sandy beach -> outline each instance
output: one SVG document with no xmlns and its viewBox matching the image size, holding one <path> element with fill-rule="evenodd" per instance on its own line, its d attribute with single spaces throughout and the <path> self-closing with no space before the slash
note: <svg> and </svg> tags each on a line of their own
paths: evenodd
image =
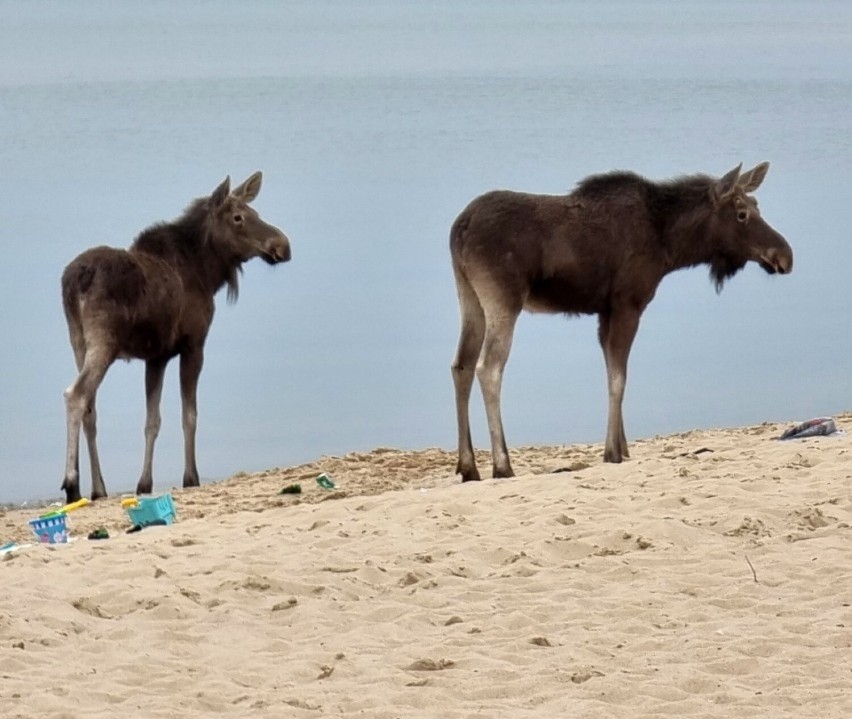
<svg viewBox="0 0 852 719">
<path fill-rule="evenodd" d="M 3 717 L 352 717 L 848 717 L 852 712 L 852 414 L 836 416 L 842 435 L 784 442 L 773 440 L 792 422 L 684 433 L 633 441 L 630 462 L 603 465 L 600 445 L 518 448 L 511 453 L 518 478 L 461 485 L 453 475 L 453 452 L 380 449 L 234 478 L 194 490 L 172 490 L 180 519 L 173 525 L 126 534 L 129 523 L 116 496 L 70 514 L 74 541 L 64 546 L 33 545 L 0 555 L 0 702 Z M 0 541 L 32 542 L 26 523 L 33 509 L 0 513 Z M 108 528 L 111 539 L 90 542 L 85 536 L 98 527 Z M 323 471 L 338 485 L 324 490 L 314 480 Z M 279 495 L 281 487 L 299 482 L 302 495 Z"/>
</svg>

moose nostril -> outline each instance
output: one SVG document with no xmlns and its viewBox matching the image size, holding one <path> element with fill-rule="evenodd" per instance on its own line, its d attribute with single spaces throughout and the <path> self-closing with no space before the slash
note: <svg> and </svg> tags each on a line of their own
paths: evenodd
<svg viewBox="0 0 852 719">
<path fill-rule="evenodd" d="M 282 233 L 268 239 L 265 244 L 265 251 L 268 256 L 279 262 L 284 262 L 289 260 L 291 256 L 289 240 Z"/>
<path fill-rule="evenodd" d="M 767 263 L 773 267 L 775 271 L 781 274 L 787 274 L 791 272 L 793 262 L 792 253 L 782 248 L 769 248 L 764 256 Z"/>
</svg>

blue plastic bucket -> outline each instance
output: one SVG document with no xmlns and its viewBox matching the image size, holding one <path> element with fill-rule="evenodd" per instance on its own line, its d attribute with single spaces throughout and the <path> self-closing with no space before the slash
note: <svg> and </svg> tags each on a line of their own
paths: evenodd
<svg viewBox="0 0 852 719">
<path fill-rule="evenodd" d="M 29 520 L 29 524 L 33 533 L 38 539 L 40 543 L 66 543 L 68 540 L 68 534 L 65 514 L 60 514 L 48 517 Z"/>
</svg>

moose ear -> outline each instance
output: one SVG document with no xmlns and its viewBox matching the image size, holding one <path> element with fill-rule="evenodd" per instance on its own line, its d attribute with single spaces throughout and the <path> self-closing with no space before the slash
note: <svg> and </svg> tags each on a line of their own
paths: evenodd
<svg viewBox="0 0 852 719">
<path fill-rule="evenodd" d="M 235 198 L 247 203 L 252 202 L 257 196 L 260 190 L 262 181 L 262 173 L 258 171 L 253 174 L 239 186 L 233 190 L 232 194 Z"/>
<path fill-rule="evenodd" d="M 762 162 L 751 170 L 741 175 L 738 181 L 738 183 L 746 193 L 754 192 L 762 183 L 769 169 L 769 162 Z"/>
<path fill-rule="evenodd" d="M 212 207 L 217 208 L 221 206 L 225 201 L 230 193 L 230 179 L 228 175 L 224 180 L 213 192 L 210 197 L 210 200 Z"/>
<path fill-rule="evenodd" d="M 730 193 L 731 193 L 737 184 L 740 174 L 742 163 L 740 163 L 737 167 L 730 171 L 715 183 L 714 188 L 715 196 L 717 200 L 721 200 Z"/>
</svg>

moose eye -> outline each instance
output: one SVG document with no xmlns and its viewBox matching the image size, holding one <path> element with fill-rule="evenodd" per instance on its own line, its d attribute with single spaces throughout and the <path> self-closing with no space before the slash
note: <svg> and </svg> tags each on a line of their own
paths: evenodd
<svg viewBox="0 0 852 719">
<path fill-rule="evenodd" d="M 243 215 L 238 213 L 237 213 L 233 215 L 233 222 L 236 224 L 242 224 L 243 220 Z"/>
<path fill-rule="evenodd" d="M 742 223 L 744 223 L 748 220 L 749 214 L 748 216 L 748 211 L 744 209 L 737 210 L 737 220 Z"/>
</svg>

